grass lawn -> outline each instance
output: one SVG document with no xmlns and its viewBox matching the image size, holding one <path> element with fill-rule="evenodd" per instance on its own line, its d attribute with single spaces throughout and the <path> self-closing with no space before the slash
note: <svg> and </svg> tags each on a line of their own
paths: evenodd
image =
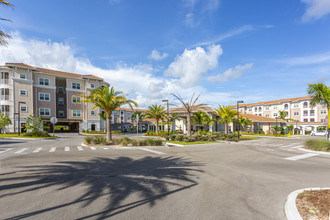
<svg viewBox="0 0 330 220">
<path fill-rule="evenodd" d="M 0 138 L 14 138 L 12 137 L 17 138 L 53 138 L 57 136 L 43 137 L 33 137 L 23 136 L 22 133 L 19 137 L 18 134 L 0 134 Z"/>
<path fill-rule="evenodd" d="M 242 135 L 242 137 L 247 138 L 249 138 L 251 140 L 257 140 L 262 138 L 248 135 Z"/>
<path fill-rule="evenodd" d="M 166 143 L 170 143 L 184 145 L 189 145 L 200 144 L 204 144 L 217 143 L 221 143 L 223 142 L 215 141 L 204 141 L 188 142 L 172 141 L 166 141 Z"/>
</svg>

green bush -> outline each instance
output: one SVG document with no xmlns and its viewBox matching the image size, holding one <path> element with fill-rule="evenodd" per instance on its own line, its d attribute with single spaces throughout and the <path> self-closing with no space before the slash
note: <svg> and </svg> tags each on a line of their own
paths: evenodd
<svg viewBox="0 0 330 220">
<path fill-rule="evenodd" d="M 23 136 L 30 137 L 50 137 L 49 133 L 46 131 L 31 131 L 33 132 L 24 133 Z"/>
<path fill-rule="evenodd" d="M 85 139 L 85 143 L 87 144 L 91 144 L 93 139 L 93 137 L 91 136 L 86 136 Z"/>
<path fill-rule="evenodd" d="M 139 146 L 139 141 L 135 139 L 134 138 L 131 142 L 132 145 L 135 146 Z"/>
<path fill-rule="evenodd" d="M 317 140 L 319 139 L 309 139 L 304 142 L 304 146 L 310 149 L 318 151 L 330 151 L 330 142 L 329 142 L 325 139 Z"/>
<path fill-rule="evenodd" d="M 92 139 L 92 143 L 99 145 L 103 145 L 107 144 L 106 138 L 102 136 L 97 136 L 99 137 L 95 137 Z"/>
<path fill-rule="evenodd" d="M 178 135 L 176 138 L 177 141 L 183 141 L 184 140 L 184 136 L 182 135 Z"/>
<path fill-rule="evenodd" d="M 122 146 L 127 146 L 129 143 L 130 142 L 126 139 L 122 139 L 120 143 Z"/>
<path fill-rule="evenodd" d="M 139 142 L 138 146 L 147 146 L 147 144 L 146 140 L 139 140 Z"/>
</svg>

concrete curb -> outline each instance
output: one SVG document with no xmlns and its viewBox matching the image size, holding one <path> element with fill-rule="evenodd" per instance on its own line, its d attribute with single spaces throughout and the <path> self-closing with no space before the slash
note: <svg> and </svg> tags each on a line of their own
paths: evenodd
<svg viewBox="0 0 330 220">
<path fill-rule="evenodd" d="M 169 143 L 165 142 L 165 146 L 166 146 L 170 147 L 171 145 L 174 146 L 180 147 L 184 147 L 184 145 L 177 144 L 171 143 Z"/>
<path fill-rule="evenodd" d="M 4 138 L 0 138 L 1 141 L 1 139 L 5 139 L 20 140 L 49 140 L 47 139 L 52 140 L 59 138 L 57 137 L 43 138 L 21 138 L 11 137 L 8 137 Z"/>
<path fill-rule="evenodd" d="M 317 151 L 305 149 L 306 148 L 298 148 L 299 150 L 307 152 L 316 153 L 316 154 L 329 155 L 330 157 L 330 152 Z"/>
<path fill-rule="evenodd" d="M 285 213 L 288 220 L 303 220 L 296 206 L 296 199 L 299 194 L 305 191 L 318 190 L 325 190 L 330 189 L 330 188 L 327 188 L 316 187 L 312 188 L 306 188 L 297 190 L 290 193 L 287 198 L 285 204 Z"/>
</svg>

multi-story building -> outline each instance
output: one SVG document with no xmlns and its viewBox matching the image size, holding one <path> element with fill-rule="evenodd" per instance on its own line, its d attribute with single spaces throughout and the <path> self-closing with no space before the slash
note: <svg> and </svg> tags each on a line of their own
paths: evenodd
<svg viewBox="0 0 330 220">
<path fill-rule="evenodd" d="M 105 82 L 102 78 L 92 75 L 84 75 L 54 70 L 36 67 L 21 63 L 6 63 L 4 66 L 0 66 L 0 109 L 1 113 L 8 115 L 14 124 L 7 128 L 8 132 L 18 131 L 18 112 L 20 112 L 20 127 L 24 128 L 25 124 L 25 120 L 31 113 L 41 116 L 51 127 L 50 118 L 54 117 L 58 118 L 58 124 L 68 126 L 70 131 L 76 131 L 85 129 L 92 130 L 104 130 L 104 124 L 99 117 L 100 109 L 96 109 L 92 110 L 93 105 L 89 103 L 84 103 L 76 104 L 81 98 L 76 95 L 88 95 L 90 89 L 96 88 L 102 86 L 109 86 L 109 83 Z"/>
<path fill-rule="evenodd" d="M 286 119 L 292 119 L 286 124 L 291 124 L 298 128 L 303 134 L 307 130 L 315 130 L 317 127 L 324 126 L 327 120 L 328 111 L 326 107 L 327 106 L 317 105 L 313 107 L 311 104 L 311 96 L 303 96 L 305 97 L 300 97 L 284 99 L 254 103 L 244 104 L 239 104 L 239 111 L 243 113 L 251 114 L 271 118 L 279 118 L 279 112 L 282 111 L 288 112 L 287 113 Z"/>
</svg>

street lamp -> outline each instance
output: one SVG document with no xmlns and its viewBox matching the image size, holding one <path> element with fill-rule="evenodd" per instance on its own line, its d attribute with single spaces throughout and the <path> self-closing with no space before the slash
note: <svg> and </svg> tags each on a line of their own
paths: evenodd
<svg viewBox="0 0 330 220">
<path fill-rule="evenodd" d="M 169 123 L 169 102 L 167 98 L 166 100 L 162 100 L 162 102 L 166 102 L 167 104 L 167 123 L 168 137 L 170 132 Z"/>
<path fill-rule="evenodd" d="M 23 102 L 19 101 L 18 104 L 18 136 L 20 136 L 20 128 L 21 130 L 20 125 L 20 114 L 21 104 L 26 104 L 26 102 Z"/>
<path fill-rule="evenodd" d="M 237 101 L 237 116 L 238 130 L 238 140 L 240 137 L 240 130 L 239 115 L 239 103 L 243 103 L 243 101 Z"/>
</svg>

